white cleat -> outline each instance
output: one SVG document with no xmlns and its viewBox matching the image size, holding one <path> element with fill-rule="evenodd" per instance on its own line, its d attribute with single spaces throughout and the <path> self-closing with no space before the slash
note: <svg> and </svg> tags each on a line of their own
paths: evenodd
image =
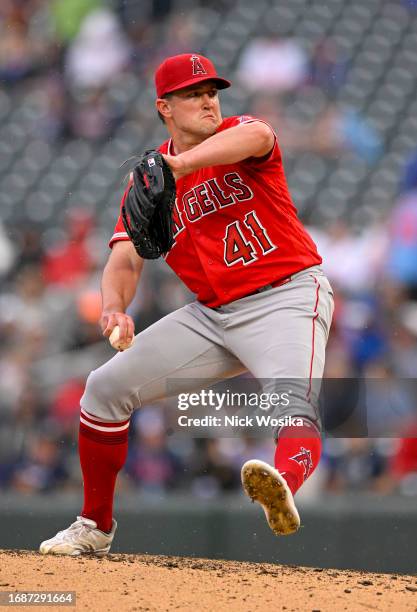
<svg viewBox="0 0 417 612">
<path fill-rule="evenodd" d="M 81 516 L 77 516 L 77 520 L 66 529 L 57 533 L 54 537 L 41 543 L 39 550 L 40 554 L 51 554 L 77 556 L 86 554 L 101 557 L 105 556 L 109 552 L 117 526 L 117 523 L 113 518 L 112 529 L 110 533 L 106 533 L 98 529 L 95 521 Z"/>
<path fill-rule="evenodd" d="M 257 460 L 249 460 L 243 466 L 241 472 L 241 477 L 244 491 L 250 497 L 252 501 L 257 501 L 263 507 L 267 521 L 272 531 L 277 535 L 288 535 L 296 532 L 300 526 L 300 518 L 294 502 L 293 496 L 283 476 L 275 469 L 263 461 Z"/>
</svg>

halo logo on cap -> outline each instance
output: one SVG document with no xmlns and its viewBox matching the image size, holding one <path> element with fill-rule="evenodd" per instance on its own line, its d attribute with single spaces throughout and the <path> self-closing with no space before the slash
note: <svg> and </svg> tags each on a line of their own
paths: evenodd
<svg viewBox="0 0 417 612">
<path fill-rule="evenodd" d="M 207 74 L 206 70 L 201 62 L 199 57 L 195 55 L 192 55 L 190 59 L 192 63 L 193 70 L 193 74 L 194 76 L 202 74 Z"/>
</svg>

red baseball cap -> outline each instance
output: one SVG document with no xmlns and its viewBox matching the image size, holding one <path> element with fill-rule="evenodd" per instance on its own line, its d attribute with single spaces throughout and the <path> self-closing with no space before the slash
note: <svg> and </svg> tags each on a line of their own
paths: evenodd
<svg viewBox="0 0 417 612">
<path fill-rule="evenodd" d="M 155 72 L 155 83 L 157 96 L 161 97 L 166 94 L 203 81 L 212 80 L 216 81 L 218 89 L 224 89 L 231 86 L 231 82 L 218 76 L 215 68 L 212 62 L 207 58 L 201 55 L 189 53 L 169 57 L 162 62 Z"/>
</svg>

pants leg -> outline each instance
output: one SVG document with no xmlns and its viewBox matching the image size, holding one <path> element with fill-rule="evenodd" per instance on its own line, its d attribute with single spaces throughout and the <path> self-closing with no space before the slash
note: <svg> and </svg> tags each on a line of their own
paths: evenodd
<svg viewBox="0 0 417 612">
<path fill-rule="evenodd" d="M 214 382 L 227 377 L 234 376 L 246 369 L 230 351 L 224 348 L 222 331 L 213 319 L 202 315 L 199 309 L 193 304 L 189 304 L 165 317 L 136 336 L 133 346 L 127 350 L 118 354 L 89 375 L 80 406 L 90 414 L 103 420 L 120 421 L 129 418 L 133 410 L 144 404 L 159 400 L 168 396 L 167 379 L 175 379 L 175 393 L 190 391 L 194 380 L 198 386 L 198 379 Z"/>
<path fill-rule="evenodd" d="M 264 392 L 283 392 L 291 388 L 291 399 L 288 407 L 279 407 L 279 413 L 273 416 L 303 416 L 317 423 L 319 419 L 318 406 L 318 399 L 325 360 L 325 350 L 333 312 L 333 294 L 330 284 L 319 266 L 303 271 L 294 276 L 291 282 L 269 291 L 244 298 L 220 309 L 225 319 L 225 345 L 247 368 L 262 383 Z"/>
</svg>

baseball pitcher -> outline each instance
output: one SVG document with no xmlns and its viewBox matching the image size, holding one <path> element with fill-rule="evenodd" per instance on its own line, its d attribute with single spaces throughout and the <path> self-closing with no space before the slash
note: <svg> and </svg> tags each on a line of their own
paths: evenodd
<svg viewBox="0 0 417 612">
<path fill-rule="evenodd" d="M 211 61 L 199 54 L 185 54 L 167 58 L 155 71 L 156 108 L 170 136 L 156 151 L 146 155 L 132 175 L 121 202 L 120 215 L 110 242 L 111 252 L 102 277 L 103 308 L 101 321 L 104 337 L 116 336 L 121 351 L 89 375 L 81 403 L 79 450 L 84 486 L 84 505 L 75 523 L 40 545 L 40 553 L 74 555 L 88 554 L 105 555 L 109 551 L 118 524 L 113 516 L 113 501 L 116 478 L 126 459 L 130 418 L 134 409 L 167 397 L 167 379 L 183 380 L 185 393 L 192 379 L 220 380 L 249 370 L 255 378 L 269 381 L 298 380 L 297 391 L 290 405 L 281 409 L 280 416 L 297 417 L 298 425 L 284 426 L 274 432 L 276 444 L 272 465 L 253 459 L 241 467 L 244 492 L 263 507 L 269 526 L 277 536 L 296 532 L 301 523 L 294 501 L 295 493 L 316 468 L 321 454 L 321 435 L 317 405 L 318 385 L 323 374 L 326 347 L 333 311 L 333 291 L 320 266 L 322 260 L 298 216 L 287 187 L 277 136 L 268 123 L 251 116 L 222 117 L 218 91 L 232 84 L 219 76 Z M 172 313 L 134 337 L 134 323 L 126 311 L 135 294 L 145 258 L 161 255 L 196 297 L 195 301 Z M 169 217 L 158 218 L 155 210 L 167 210 Z"/>
</svg>

